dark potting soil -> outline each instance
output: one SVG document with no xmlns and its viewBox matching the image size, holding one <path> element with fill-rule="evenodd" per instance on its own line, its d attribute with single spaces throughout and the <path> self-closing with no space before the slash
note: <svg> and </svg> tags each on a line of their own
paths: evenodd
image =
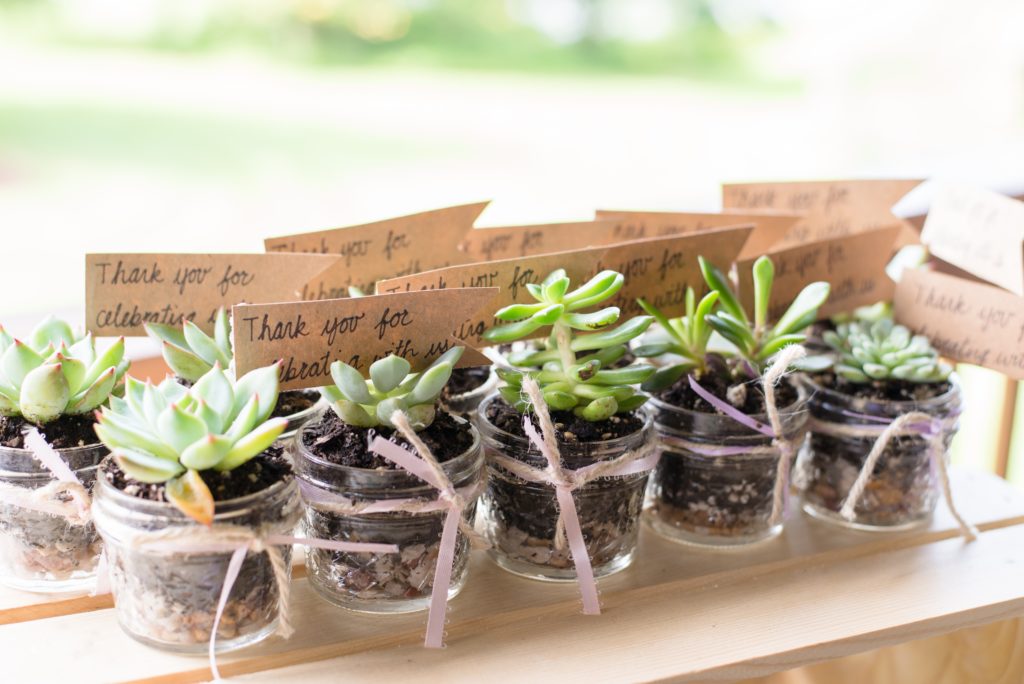
<svg viewBox="0 0 1024 684">
<path fill-rule="evenodd" d="M 455 369 L 452 373 L 450 380 L 442 392 L 441 397 L 442 402 L 454 396 L 458 396 L 476 389 L 486 383 L 490 375 L 490 367 L 470 367 Z"/>
<path fill-rule="evenodd" d="M 947 381 L 935 383 L 917 383 L 901 380 L 891 379 L 883 381 L 873 381 L 866 383 L 856 383 L 830 372 L 812 375 L 814 381 L 819 385 L 853 397 L 878 400 L 905 401 L 923 401 L 943 395 L 950 390 L 952 384 Z"/>
<path fill-rule="evenodd" d="M 292 472 L 291 466 L 284 456 L 284 450 L 273 445 L 264 452 L 242 465 L 232 470 L 223 472 L 211 469 L 198 472 L 210 491 L 215 501 L 224 501 L 257 493 L 290 476 Z M 166 502 L 165 483 L 141 483 L 127 476 L 115 461 L 111 460 L 104 469 L 104 475 L 108 482 L 118 489 L 131 496 L 149 501 Z"/>
<path fill-rule="evenodd" d="M 279 395 L 275 407 L 271 414 L 271 417 L 287 417 L 308 409 L 319 401 L 320 397 L 319 393 L 315 390 L 293 390 L 282 392 Z"/>
<path fill-rule="evenodd" d="M 594 422 L 589 421 L 577 416 L 572 411 L 552 411 L 550 415 L 555 428 L 556 436 L 559 442 L 570 443 L 605 441 L 625 436 L 640 430 L 645 422 L 634 412 L 617 414 L 606 420 Z M 523 415 L 502 399 L 497 399 L 487 404 L 486 417 L 493 425 L 506 432 L 526 439 L 522 424 Z M 531 412 L 530 420 L 539 431 L 539 424 Z"/>
<path fill-rule="evenodd" d="M 332 463 L 349 467 L 393 470 L 399 467 L 369 450 L 370 444 L 379 435 L 404 448 L 412 450 L 412 446 L 395 430 L 386 427 L 362 428 L 345 424 L 333 410 L 325 412 L 321 419 L 308 427 L 302 434 L 303 444 L 315 455 Z M 458 421 L 445 411 L 438 410 L 433 423 L 417 434 L 441 464 L 464 453 L 473 443 L 472 433 L 467 423 Z"/>
<path fill-rule="evenodd" d="M 37 427 L 41 435 L 55 448 L 69 448 L 96 444 L 99 440 L 94 430 L 95 420 L 92 414 L 82 415 L 63 415 L 51 422 L 41 426 L 36 426 L 20 417 L 0 416 L 0 445 L 15 448 L 24 448 L 23 431 L 29 427 Z"/>
<path fill-rule="evenodd" d="M 745 414 L 752 415 L 765 413 L 765 401 L 760 379 L 737 382 L 732 382 L 720 375 L 705 373 L 696 378 L 701 387 L 720 399 L 727 401 Z M 687 376 L 683 375 L 672 387 L 658 394 L 658 398 L 673 406 L 703 413 L 719 413 L 717 409 L 696 393 L 690 386 Z M 799 396 L 796 387 L 786 378 L 776 386 L 776 402 L 779 409 L 783 409 L 797 401 Z M 733 396 L 728 396 L 731 388 Z"/>
</svg>

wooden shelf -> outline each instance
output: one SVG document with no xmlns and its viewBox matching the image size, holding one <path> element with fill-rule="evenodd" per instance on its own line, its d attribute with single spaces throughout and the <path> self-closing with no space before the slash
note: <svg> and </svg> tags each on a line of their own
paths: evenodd
<svg viewBox="0 0 1024 684">
<path fill-rule="evenodd" d="M 941 506 L 930 528 L 895 535 L 847 532 L 794 513 L 781 537 L 740 551 L 704 551 L 668 542 L 645 529 L 634 567 L 600 582 L 604 615 L 582 616 L 575 585 L 534 582 L 504 573 L 479 552 L 473 559 L 467 587 L 450 605 L 448 648 L 438 652 L 421 648 L 426 614 L 378 617 L 345 612 L 317 598 L 298 567 L 291 606 L 297 634 L 288 641 L 275 637 L 250 649 L 219 657 L 222 673 L 247 682 L 337 682 L 342 672 L 345 681 L 568 681 L 721 681 L 759 675 L 1024 614 L 1024 495 L 992 475 L 954 471 L 954 491 L 963 513 L 983 531 L 976 543 L 964 544 L 946 510 Z M 119 630 L 109 598 L 50 599 L 0 589 L 0 642 L 8 680 L 194 682 L 210 679 L 205 659 L 160 652 L 136 643 Z M 61 644 L 41 658 L 43 643 Z"/>
</svg>

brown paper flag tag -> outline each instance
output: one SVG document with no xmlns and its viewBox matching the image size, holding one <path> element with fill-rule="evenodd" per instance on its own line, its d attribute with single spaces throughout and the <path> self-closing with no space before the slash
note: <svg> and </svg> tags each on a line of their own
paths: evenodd
<svg viewBox="0 0 1024 684">
<path fill-rule="evenodd" d="M 460 325 L 479 311 L 489 309 L 498 293 L 496 287 L 416 292 L 355 298 L 238 306 L 233 307 L 233 339 L 236 369 L 239 375 L 282 359 L 281 386 L 283 390 L 316 387 L 332 384 L 330 365 L 340 359 L 366 374 L 374 361 L 395 353 L 409 361 L 414 370 L 421 370 L 450 348 L 465 344 L 454 337 Z M 459 363 L 459 367 L 489 365 L 490 361 L 475 349 L 467 348 Z"/>
<path fill-rule="evenodd" d="M 899 224 L 854 235 L 776 250 L 768 254 L 775 266 L 775 277 L 769 307 L 769 320 L 778 320 L 803 288 L 814 281 L 827 281 L 831 286 L 829 298 L 819 310 L 819 318 L 825 318 L 864 305 L 891 299 L 894 284 L 884 270 L 893 253 L 893 246 L 900 230 Z M 741 300 L 748 311 L 753 309 L 752 265 L 756 259 L 752 258 L 737 262 Z"/>
<path fill-rule="evenodd" d="M 715 228 L 740 225 L 753 225 L 754 229 L 740 254 L 740 258 L 759 256 L 778 243 L 790 228 L 802 218 L 797 215 L 771 211 L 759 212 L 743 212 L 731 210 L 719 213 L 667 212 L 598 210 L 595 215 L 600 219 L 612 219 L 616 221 L 615 232 L 621 239 L 630 239 L 700 232 Z"/>
<path fill-rule="evenodd" d="M 227 307 L 240 302 L 294 301 L 305 283 L 337 262 L 338 256 L 297 254 L 86 254 L 86 328 L 96 336 L 145 336 L 144 323 L 151 322 L 180 326 L 184 320 L 192 320 L 207 332 L 212 331 L 215 312 L 221 306 Z"/>
<path fill-rule="evenodd" d="M 489 202 L 482 202 L 429 211 L 360 225 L 266 239 L 265 246 L 267 252 L 297 252 L 341 255 L 342 259 L 333 267 L 309 282 L 300 294 L 303 300 L 347 297 L 350 285 L 372 293 L 374 283 L 379 280 L 465 262 L 469 260 L 457 247 Z"/>
<path fill-rule="evenodd" d="M 582 221 L 574 222 L 480 228 L 475 228 L 467 232 L 459 248 L 466 256 L 466 263 L 491 261 L 510 258 L 566 251 L 621 242 L 626 239 L 617 236 L 615 230 L 617 223 L 613 221 Z"/>
<path fill-rule="evenodd" d="M 616 296 L 601 306 L 620 306 L 622 321 L 643 312 L 635 300 L 641 297 L 663 310 L 668 315 L 676 315 L 685 311 L 685 292 L 688 284 L 698 290 L 703 288 L 697 257 L 701 255 L 726 268 L 733 262 L 748 238 L 751 227 L 716 229 L 705 233 L 639 240 L 609 246 L 457 266 L 383 281 L 377 284 L 377 292 L 385 293 L 465 287 L 498 287 L 499 291 L 492 308 L 466 321 L 461 327 L 459 338 L 474 346 L 487 345 L 481 334 L 496 323 L 492 314 L 500 308 L 515 303 L 532 303 L 526 284 L 540 282 L 555 269 L 564 267 L 574 286 L 581 285 L 591 276 L 604 269 L 616 270 L 625 276 L 625 285 Z"/>
<path fill-rule="evenodd" d="M 990 285 L 968 281 L 948 275 L 916 269 L 905 271 L 895 291 L 894 308 L 895 319 L 917 333 L 927 336 L 939 353 L 945 357 L 993 369 L 1019 380 L 1024 379 L 1024 298 Z"/>
<path fill-rule="evenodd" d="M 979 278 L 1004 288 L 1018 295 L 1024 295 L 1024 203 L 990 191 L 962 186 L 946 186 L 938 190 L 929 210 L 921 236 L 922 242 L 927 245 L 931 253 Z"/>
<path fill-rule="evenodd" d="M 838 180 L 836 181 L 780 182 L 723 185 L 723 206 L 727 208 L 749 210 L 777 210 L 802 215 L 803 219 L 789 229 L 782 242 L 786 246 L 849 235 L 885 226 L 903 223 L 890 212 L 893 205 L 923 181 L 919 180 Z"/>
</svg>

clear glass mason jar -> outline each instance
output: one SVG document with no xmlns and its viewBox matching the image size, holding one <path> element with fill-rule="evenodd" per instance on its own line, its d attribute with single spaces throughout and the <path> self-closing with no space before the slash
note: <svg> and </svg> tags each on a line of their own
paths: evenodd
<svg viewBox="0 0 1024 684">
<path fill-rule="evenodd" d="M 894 401 L 851 396 L 820 385 L 810 378 L 805 379 L 811 396 L 809 407 L 815 422 L 799 464 L 804 510 L 814 517 L 855 529 L 868 530 L 895 530 L 911 528 L 924 524 L 930 519 L 940 495 L 940 481 L 931 458 L 929 442 L 923 437 L 915 435 L 896 436 L 889 444 L 878 461 L 854 509 L 854 519 L 848 520 L 839 513 L 877 438 L 877 434 L 851 435 L 832 434 L 832 430 L 865 426 L 882 427 L 893 419 L 910 412 L 921 412 L 947 424 L 940 445 L 948 465 L 948 448 L 957 430 L 962 398 L 961 386 L 953 374 L 948 390 L 940 395 L 920 401 Z"/>
<path fill-rule="evenodd" d="M 9 586 L 26 591 L 59 593 L 90 590 L 93 586 L 96 568 L 102 549 L 102 541 L 92 521 L 81 524 L 59 515 L 37 511 L 11 504 L 0 503 L 0 581 Z M 0 447 L 0 483 L 29 490 L 39 489 L 56 481 L 53 476 L 27 449 Z M 56 450 L 86 489 L 91 490 L 96 477 L 97 466 L 108 452 L 102 444 Z"/>
<path fill-rule="evenodd" d="M 538 469 L 547 468 L 547 459 L 525 438 L 501 430 L 487 419 L 487 406 L 501 398 L 496 392 L 483 401 L 478 411 L 478 422 L 488 463 L 488 484 L 480 503 L 484 534 L 492 546 L 489 552 L 494 561 L 505 570 L 530 578 L 554 581 L 575 581 L 577 576 L 568 545 L 556 545 L 555 538 L 559 510 L 554 486 L 525 481 L 495 463 L 492 455 L 501 455 Z M 637 545 L 640 519 L 649 472 L 598 478 L 572 492 L 595 578 L 603 577 L 624 569 L 632 563 Z M 559 444 L 563 468 L 575 470 L 603 461 L 609 461 L 646 446 L 653 437 L 651 416 L 642 411 L 643 428 L 627 435 L 609 440 Z"/>
<path fill-rule="evenodd" d="M 170 504 L 145 500 L 125 494 L 107 481 L 101 465 L 93 505 L 94 521 L 105 542 L 110 583 L 119 624 L 128 635 L 143 643 L 166 650 L 188 653 L 206 653 L 231 553 L 170 551 L 132 543 L 139 534 L 200 525 Z M 216 650 L 225 653 L 257 642 L 275 632 L 279 615 L 279 593 L 273 569 L 266 552 L 248 552 L 229 595 L 217 633 Z M 296 480 L 290 476 L 260 492 L 216 503 L 214 525 L 230 525 L 260 529 L 269 534 L 291 534 L 301 513 Z M 291 546 L 278 546 L 285 563 L 290 566 Z"/>
<path fill-rule="evenodd" d="M 309 581 L 315 590 L 330 603 L 350 610 L 372 613 L 400 613 L 426 610 L 429 606 L 446 511 L 343 514 L 303 496 L 302 530 L 307 537 L 341 541 L 396 544 L 400 553 L 354 553 L 315 548 L 307 549 L 306 564 Z M 356 502 L 382 502 L 399 499 L 436 499 L 439 491 L 403 469 L 372 469 L 351 467 L 332 463 L 310 452 L 302 438 L 303 428 L 291 445 L 293 463 L 304 488 L 311 487 Z M 473 426 L 466 423 L 473 436 L 471 446 L 460 455 L 441 464 L 444 471 L 456 489 L 473 486 L 481 476 L 483 461 L 479 435 Z M 469 540 L 460 532 L 457 539 L 448 597 L 455 598 L 466 582 L 470 550 Z M 471 523 L 475 516 L 476 500 L 465 508 L 464 518 Z"/>
<path fill-rule="evenodd" d="M 672 540 L 704 546 L 724 547 L 745 545 L 774 537 L 783 530 L 782 518 L 772 524 L 774 494 L 781 451 L 772 445 L 772 439 L 722 414 L 694 411 L 672 405 L 653 397 L 647 404 L 654 417 L 661 457 L 651 478 L 648 522 L 655 531 Z M 780 411 L 784 436 L 794 441 L 794 450 L 799 448 L 807 420 L 806 393 L 798 388 L 798 400 Z M 782 494 L 787 508 L 790 494 L 788 485 Z M 767 416 L 760 414 L 751 417 L 767 424 Z"/>
</svg>

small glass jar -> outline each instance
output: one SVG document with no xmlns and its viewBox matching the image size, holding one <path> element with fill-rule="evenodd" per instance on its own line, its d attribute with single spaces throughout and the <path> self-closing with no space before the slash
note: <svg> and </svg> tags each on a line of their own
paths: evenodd
<svg viewBox="0 0 1024 684">
<path fill-rule="evenodd" d="M 402 613 L 424 610 L 429 607 L 446 510 L 415 513 L 401 511 L 353 514 L 341 513 L 304 495 L 302 529 L 307 537 L 342 541 L 396 544 L 400 553 L 356 553 L 314 548 L 307 549 L 306 564 L 309 581 L 315 590 L 330 603 L 351 610 L 370 613 Z M 291 444 L 292 458 L 304 492 L 309 488 L 320 490 L 328 497 L 337 496 L 356 502 L 382 502 L 399 499 L 435 500 L 439 491 L 403 469 L 372 469 L 351 467 L 332 463 L 314 454 L 305 445 L 302 437 L 303 429 Z M 483 460 L 479 433 L 467 422 L 465 428 L 472 431 L 472 444 L 464 453 L 440 465 L 456 489 L 471 487 L 481 478 Z M 466 582 L 470 549 L 469 541 L 460 531 L 457 540 L 448 596 L 454 598 Z M 472 524 L 477 504 L 474 498 L 463 511 L 464 519 Z"/>
<path fill-rule="evenodd" d="M 92 521 L 73 521 L 59 514 L 47 513 L 0 502 L 0 581 L 9 586 L 26 591 L 59 593 L 90 590 L 93 586 L 96 568 L 102 549 L 102 541 Z M 31 490 L 39 489 L 55 482 L 55 478 L 27 449 L 0 447 L 0 484 Z M 108 452 L 102 444 L 56 450 L 86 489 L 92 491 L 98 464 Z"/>
<path fill-rule="evenodd" d="M 783 515 L 772 521 L 775 489 L 781 452 L 772 439 L 722 414 L 688 410 L 652 397 L 648 404 L 654 416 L 661 457 L 651 479 L 648 522 L 655 531 L 672 540 L 704 546 L 726 547 L 743 545 L 772 538 L 783 530 Z M 805 393 L 799 389 L 798 400 L 780 411 L 784 436 L 794 441 L 794 458 L 803 436 L 807 418 Z M 783 490 L 784 510 L 788 509 L 789 489 L 788 485 Z M 762 414 L 751 417 L 767 425 L 767 417 Z"/>
<path fill-rule="evenodd" d="M 105 542 L 110 583 L 119 623 L 126 634 L 143 643 L 166 650 L 187 653 L 205 653 L 232 552 L 195 552 L 173 551 L 135 543 L 137 535 L 200 525 L 170 504 L 140 499 L 124 493 L 105 480 L 101 465 L 93 506 L 94 520 Z M 257 642 L 275 632 L 279 616 L 279 592 L 270 559 L 266 552 L 247 552 L 229 596 L 217 631 L 216 650 L 225 653 Z M 213 524 L 257 528 L 269 534 L 290 534 L 301 513 L 295 477 L 289 476 L 260 492 L 216 503 Z M 290 567 L 291 546 L 278 546 L 286 566 Z"/>
<path fill-rule="evenodd" d="M 960 384 L 955 375 L 950 377 L 948 389 L 940 395 L 920 401 L 894 401 L 851 396 L 820 385 L 809 377 L 805 381 L 811 394 L 810 411 L 815 421 L 799 465 L 804 511 L 814 517 L 848 527 L 863 530 L 896 530 L 913 528 L 928 523 L 940 495 L 940 480 L 931 456 L 929 442 L 924 436 L 906 435 L 894 437 L 878 460 L 863 492 L 855 506 L 853 520 L 848 520 L 839 513 L 878 436 L 879 429 L 894 419 L 909 412 L 922 412 L 945 424 L 941 439 L 942 456 L 948 464 L 948 448 L 957 430 L 962 396 Z M 855 431 L 865 426 L 876 428 L 871 433 L 857 435 L 837 434 L 845 429 Z"/>
<path fill-rule="evenodd" d="M 488 462 L 488 486 L 481 500 L 483 531 L 492 546 L 489 553 L 498 565 L 509 572 L 536 579 L 555 581 L 575 581 L 577 576 L 568 545 L 554 543 L 559 512 L 554 486 L 525 481 L 494 462 L 493 455 L 501 455 L 541 470 L 547 467 L 547 461 L 528 439 L 502 430 L 487 420 L 487 408 L 492 402 L 501 401 L 499 394 L 491 394 L 478 409 L 478 421 Z M 598 478 L 572 492 L 595 578 L 603 577 L 624 569 L 631 564 L 635 554 L 648 472 Z M 653 437 L 651 417 L 642 411 L 643 428 L 624 436 L 608 440 L 558 444 L 563 468 L 575 470 L 603 461 L 615 460 L 628 452 L 643 449 Z"/>
</svg>

